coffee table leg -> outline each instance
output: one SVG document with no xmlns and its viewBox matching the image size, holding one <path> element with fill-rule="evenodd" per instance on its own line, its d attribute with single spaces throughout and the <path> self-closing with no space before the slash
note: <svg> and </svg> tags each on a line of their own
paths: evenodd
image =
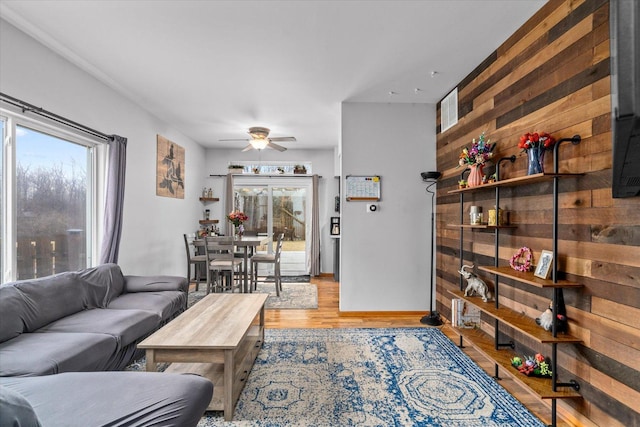
<svg viewBox="0 0 640 427">
<path fill-rule="evenodd" d="M 225 421 L 231 421 L 233 417 L 234 407 L 234 384 L 235 380 L 234 355 L 234 350 L 225 350 L 224 357 L 224 388 L 223 399 L 224 415 Z"/>
<path fill-rule="evenodd" d="M 146 352 L 146 371 L 149 372 L 156 372 L 157 370 L 157 364 L 155 360 L 155 351 L 152 349 L 147 349 Z"/>
</svg>

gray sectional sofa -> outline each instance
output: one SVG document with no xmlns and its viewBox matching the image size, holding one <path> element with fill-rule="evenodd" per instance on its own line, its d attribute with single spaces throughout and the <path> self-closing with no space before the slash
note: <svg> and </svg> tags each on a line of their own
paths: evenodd
<svg viewBox="0 0 640 427">
<path fill-rule="evenodd" d="M 188 283 L 185 278 L 170 276 L 125 276 L 116 264 L 107 264 L 76 272 L 67 272 L 39 279 L 19 281 L 0 285 L 0 416 L 13 413 L 8 408 L 15 408 L 11 402 L 26 400 L 33 408 L 41 425 L 195 425 L 210 401 L 213 387 L 208 380 L 195 376 L 129 372 L 97 372 L 102 371 L 119 371 L 142 354 L 136 347 L 139 342 L 186 309 Z M 165 422 L 150 422 L 157 417 Z M 86 417 L 72 415 L 71 410 Z"/>
</svg>

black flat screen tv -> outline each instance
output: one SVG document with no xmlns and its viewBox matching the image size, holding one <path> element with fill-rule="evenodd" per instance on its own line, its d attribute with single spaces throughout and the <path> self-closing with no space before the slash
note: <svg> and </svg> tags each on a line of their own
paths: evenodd
<svg viewBox="0 0 640 427">
<path fill-rule="evenodd" d="M 639 196 L 640 192 L 640 0 L 610 0 L 610 22 L 612 133 L 613 144 L 612 163 L 612 197 L 617 198 Z"/>
</svg>

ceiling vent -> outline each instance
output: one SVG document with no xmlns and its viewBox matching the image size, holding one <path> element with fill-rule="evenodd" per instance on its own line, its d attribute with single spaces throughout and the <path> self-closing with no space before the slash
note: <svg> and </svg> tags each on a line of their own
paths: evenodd
<svg viewBox="0 0 640 427">
<path fill-rule="evenodd" d="M 441 132 L 443 132 L 455 125 L 458 121 L 458 91 L 457 86 L 453 91 L 448 94 L 441 102 Z"/>
</svg>

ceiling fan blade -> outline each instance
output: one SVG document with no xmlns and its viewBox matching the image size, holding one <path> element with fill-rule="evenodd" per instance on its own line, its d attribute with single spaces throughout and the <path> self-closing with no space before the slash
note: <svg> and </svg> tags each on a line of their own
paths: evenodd
<svg viewBox="0 0 640 427">
<path fill-rule="evenodd" d="M 246 146 L 242 151 L 243 152 L 248 151 L 252 149 L 254 149 L 254 147 L 250 144 Z"/>
<path fill-rule="evenodd" d="M 266 146 L 279 151 L 282 152 L 287 150 L 285 147 L 278 145 L 270 141 Z"/>
<path fill-rule="evenodd" d="M 295 137 L 275 137 L 273 138 L 269 138 L 270 141 L 287 142 L 293 142 L 297 141 Z"/>
<path fill-rule="evenodd" d="M 219 139 L 220 142 L 229 142 L 246 141 L 250 141 L 250 139 L 249 139 L 243 138 L 245 139 Z"/>
</svg>

